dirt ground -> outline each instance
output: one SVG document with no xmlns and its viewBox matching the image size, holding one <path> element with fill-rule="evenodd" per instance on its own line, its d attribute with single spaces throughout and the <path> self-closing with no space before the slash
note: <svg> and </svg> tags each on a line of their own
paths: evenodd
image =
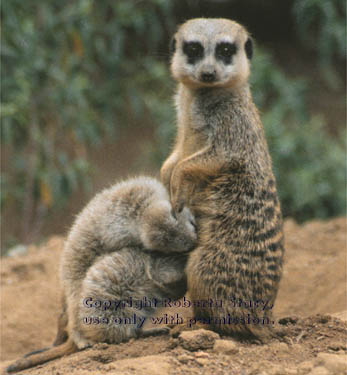
<svg viewBox="0 0 347 375">
<path fill-rule="evenodd" d="M 237 341 L 229 337 L 221 337 L 208 331 L 187 331 L 178 338 L 163 336 L 134 340 L 118 345 L 99 344 L 91 348 L 22 372 L 26 374 L 51 375 L 74 374 L 159 374 L 208 374 L 221 375 L 228 374 L 255 375 L 308 374 L 313 375 L 346 374 L 347 313 L 346 286 L 346 217 L 326 221 L 313 221 L 300 226 L 291 220 L 285 222 L 286 252 L 284 273 L 275 308 L 275 328 L 282 338 L 262 345 L 255 343 Z M 59 258 L 63 243 L 63 237 L 53 237 L 40 247 L 31 246 L 25 255 L 3 258 L 1 268 L 1 371 L 15 359 L 30 351 L 50 345 L 55 338 L 57 317 L 59 312 L 59 293 L 58 274 Z"/>
</svg>

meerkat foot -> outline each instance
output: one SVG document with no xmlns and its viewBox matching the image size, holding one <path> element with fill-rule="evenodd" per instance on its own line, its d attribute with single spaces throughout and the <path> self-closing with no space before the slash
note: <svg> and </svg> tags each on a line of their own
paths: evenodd
<svg viewBox="0 0 347 375">
<path fill-rule="evenodd" d="M 188 331 L 201 329 L 210 330 L 208 326 L 208 325 L 197 322 L 197 323 L 189 327 L 185 325 L 175 325 L 174 328 L 171 329 L 170 333 L 171 337 L 176 338 L 184 331 Z"/>
<path fill-rule="evenodd" d="M 92 347 L 95 343 L 96 342 L 87 339 L 78 332 L 76 331 L 72 333 L 71 337 L 73 340 L 78 349 L 79 350 L 83 350 Z"/>
<path fill-rule="evenodd" d="M 170 328 L 168 327 L 154 327 L 156 328 L 151 328 L 144 330 L 140 331 L 139 336 L 140 337 L 145 337 L 163 335 L 168 335 L 170 332 Z"/>
<path fill-rule="evenodd" d="M 253 333 L 258 341 L 260 341 L 261 344 L 266 344 L 273 340 L 276 340 L 283 341 L 283 339 L 273 328 L 267 327 L 269 328 L 263 328 L 254 332 Z"/>
<path fill-rule="evenodd" d="M 85 340 L 78 342 L 77 345 L 78 349 L 81 350 L 87 349 L 91 347 L 95 344 L 94 342 L 84 341 Z"/>
</svg>

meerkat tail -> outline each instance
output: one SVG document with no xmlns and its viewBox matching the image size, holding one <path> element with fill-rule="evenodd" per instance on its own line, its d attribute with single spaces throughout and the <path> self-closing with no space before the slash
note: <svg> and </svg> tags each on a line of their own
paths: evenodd
<svg viewBox="0 0 347 375">
<path fill-rule="evenodd" d="M 47 347 L 45 348 L 39 349 L 28 353 L 23 356 L 25 358 L 47 351 L 51 349 L 51 347 Z"/>
<path fill-rule="evenodd" d="M 72 340 L 68 340 L 68 341 L 60 346 L 52 348 L 49 350 L 39 354 L 33 355 L 29 357 L 20 359 L 8 367 L 6 370 L 9 373 L 18 372 L 47 362 L 54 359 L 58 358 L 77 352 L 78 348 Z"/>
</svg>

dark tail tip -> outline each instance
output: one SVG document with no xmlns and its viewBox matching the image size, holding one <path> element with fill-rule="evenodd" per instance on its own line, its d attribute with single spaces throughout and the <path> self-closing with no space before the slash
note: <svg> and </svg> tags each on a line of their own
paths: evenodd
<svg viewBox="0 0 347 375">
<path fill-rule="evenodd" d="M 31 367 L 27 361 L 23 359 L 20 359 L 11 365 L 7 367 L 6 371 L 7 373 L 11 373 L 18 372 L 27 368 Z"/>
</svg>

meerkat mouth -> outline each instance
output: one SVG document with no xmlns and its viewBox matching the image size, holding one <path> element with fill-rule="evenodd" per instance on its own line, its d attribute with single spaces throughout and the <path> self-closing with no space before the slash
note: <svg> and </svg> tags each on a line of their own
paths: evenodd
<svg viewBox="0 0 347 375">
<path fill-rule="evenodd" d="M 210 73 L 202 73 L 198 76 L 192 75 L 187 76 L 186 78 L 182 80 L 182 83 L 184 83 L 196 85 L 200 87 L 215 87 L 223 85 L 225 82 L 219 78 L 216 74 Z"/>
<path fill-rule="evenodd" d="M 213 79 L 213 80 L 209 78 L 207 80 L 206 78 L 204 79 L 197 80 L 197 82 L 201 87 L 212 88 L 217 87 L 215 88 L 227 86 L 228 80 L 224 80 L 217 78 Z"/>
</svg>

